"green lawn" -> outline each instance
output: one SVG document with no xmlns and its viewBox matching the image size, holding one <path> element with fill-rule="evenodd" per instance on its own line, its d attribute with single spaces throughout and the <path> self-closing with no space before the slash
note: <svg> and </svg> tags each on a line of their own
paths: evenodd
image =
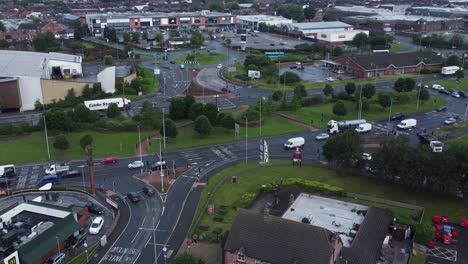
<svg viewBox="0 0 468 264">
<path fill-rule="evenodd" d="M 396 42 L 392 43 L 391 42 L 390 52 L 396 52 L 405 51 L 409 49 L 408 46 L 398 43 L 394 43 Z"/>
<path fill-rule="evenodd" d="M 87 260 L 86 254 L 85 252 L 81 254 L 73 259 L 67 264 L 83 264 L 87 263 L 86 259 Z M 97 245 L 94 246 L 88 249 L 88 260 L 91 260 L 93 254 L 97 247 Z"/>
<path fill-rule="evenodd" d="M 315 106 L 305 107 L 293 112 L 291 111 L 285 111 L 284 113 L 307 124 L 311 124 L 311 121 L 313 121 L 312 125 L 323 128 L 326 127 L 326 123 L 330 120 L 341 120 L 358 119 L 358 111 L 356 106 L 356 102 L 344 101 L 347 111 L 347 115 L 341 117 L 334 115 L 332 111 L 334 103 L 329 103 Z M 446 100 L 432 95 L 432 98 L 420 105 L 418 110 L 416 110 L 416 103 L 404 104 L 394 104 L 392 108 L 392 114 L 399 112 L 407 114 L 417 112 L 422 112 L 430 110 L 446 104 Z M 384 108 L 377 104 L 371 102 L 370 111 L 362 111 L 362 119 L 375 120 L 388 118 L 390 108 Z M 320 127 L 320 116 L 323 112 L 323 121 Z"/>
<path fill-rule="evenodd" d="M 449 125 L 451 126 L 445 126 L 439 129 L 435 130 L 434 134 L 437 136 L 446 135 L 444 134 L 452 133 L 465 130 L 468 130 L 468 122 L 463 123 L 457 124 L 457 126 Z"/>
<path fill-rule="evenodd" d="M 425 259 L 426 257 L 424 253 L 420 252 L 418 252 L 417 255 L 413 255 L 413 253 L 410 258 L 409 264 L 423 264 L 425 263 Z"/>
<path fill-rule="evenodd" d="M 203 145 L 220 143 L 245 139 L 245 128 L 241 126 L 240 131 L 240 136 L 236 139 L 234 131 L 218 127 L 214 127 L 210 135 L 204 138 L 200 138 L 193 130 L 193 126 L 188 126 L 179 130 L 178 136 L 174 139 L 168 139 L 166 143 L 167 145 L 167 149 L 176 149 L 185 148 Z M 280 117 L 272 115 L 266 118 L 262 127 L 262 136 L 269 136 L 301 131 L 305 131 L 304 127 L 290 123 Z M 248 127 L 247 132 L 248 138 L 261 136 L 259 127 Z M 149 151 L 151 152 L 155 152 L 159 151 L 159 144 L 151 144 Z"/>
<path fill-rule="evenodd" d="M 312 181 L 317 181 L 343 188 L 346 192 L 350 192 L 402 202 L 421 206 L 426 209 L 424 217 L 424 222 L 430 222 L 433 215 L 438 214 L 446 215 L 455 221 L 467 216 L 468 204 L 461 200 L 450 197 L 439 195 L 434 200 L 434 195 L 430 193 L 417 193 L 407 190 L 403 186 L 387 183 L 385 184 L 377 179 L 359 175 L 342 174 L 338 175 L 335 170 L 327 168 L 307 165 L 293 168 L 288 161 L 284 164 L 274 166 L 262 167 L 257 166 L 257 161 L 253 161 L 246 164 L 239 164 L 223 171 L 211 178 L 203 191 L 196 214 L 194 218 L 194 225 L 198 215 L 204 214 L 199 224 L 208 224 L 210 229 L 202 231 L 195 231 L 195 233 L 201 234 L 203 233 L 212 237 L 212 230 L 215 228 L 221 228 L 223 232 L 229 229 L 236 214 L 236 207 L 243 203 L 241 198 L 244 193 L 257 193 L 261 186 L 273 182 L 278 182 L 282 179 L 293 178 L 300 178 Z M 213 221 L 213 216 L 206 214 L 205 204 L 207 204 L 209 192 L 213 194 L 213 197 L 208 204 L 215 204 L 215 209 L 222 205 L 228 205 L 228 212 L 223 216 L 224 220 L 222 223 Z M 231 184 L 229 180 L 231 175 L 236 175 L 238 180 L 236 184 Z M 213 188 L 223 179 L 226 180 L 215 193 Z M 252 169 L 245 171 L 240 171 L 240 169 L 252 167 Z M 398 213 L 411 210 L 397 210 Z M 353 200 L 358 204 L 361 200 Z M 192 226 L 192 231 L 196 226 Z M 378 203 L 373 205 L 380 206 Z"/>
<path fill-rule="evenodd" d="M 460 83 L 457 89 L 457 85 L 455 80 L 443 80 L 432 82 L 425 83 L 427 86 L 428 84 L 431 88 L 433 84 L 438 84 L 443 86 L 447 89 L 453 88 L 461 91 L 468 92 L 468 78 L 462 78 L 464 79 L 460 79 Z"/>
<path fill-rule="evenodd" d="M 461 144 L 467 146 L 468 146 L 468 135 L 467 135 L 460 137 L 449 141 L 449 144 L 455 144 L 453 145 Z"/>
<path fill-rule="evenodd" d="M 52 145 L 53 141 L 53 137 L 49 136 L 49 141 L 51 156 L 51 160 L 76 159 L 82 159 L 84 156 L 79 143 L 80 138 L 87 134 L 91 134 L 93 138 L 93 156 L 96 158 L 110 156 L 135 156 L 135 145 L 138 141 L 138 132 L 114 133 L 80 132 L 67 134 L 70 145 L 68 150 L 62 151 L 54 149 Z M 47 160 L 47 151 L 44 134 L 41 132 L 35 132 L 30 135 L 14 140 L 0 140 L 0 147 L 3 151 L 0 154 L 0 163 L 4 164 L 15 163 L 23 163 L 41 161 Z M 143 139 L 152 133 L 142 131 L 141 136 Z"/>
<path fill-rule="evenodd" d="M 208 52 L 196 52 L 195 55 L 195 61 L 199 63 L 201 65 L 215 64 L 222 63 L 225 59 L 225 55 L 220 53 Z M 179 64 L 185 64 L 185 61 L 187 61 L 187 56 L 188 54 L 184 55 L 180 56 L 182 57 L 177 58 L 176 63 Z"/>
</svg>

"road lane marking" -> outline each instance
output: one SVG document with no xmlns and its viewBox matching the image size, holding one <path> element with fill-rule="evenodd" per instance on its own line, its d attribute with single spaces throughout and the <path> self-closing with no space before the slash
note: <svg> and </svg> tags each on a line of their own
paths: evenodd
<svg viewBox="0 0 468 264">
<path fill-rule="evenodd" d="M 131 242 L 132 243 L 134 243 L 135 240 L 139 234 L 140 230 L 139 232 L 138 230 Z"/>
</svg>

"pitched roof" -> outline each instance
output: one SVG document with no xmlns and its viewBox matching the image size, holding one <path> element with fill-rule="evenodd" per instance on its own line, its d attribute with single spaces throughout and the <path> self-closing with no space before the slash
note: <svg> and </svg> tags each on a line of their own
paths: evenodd
<svg viewBox="0 0 468 264">
<path fill-rule="evenodd" d="M 37 30 L 38 28 L 38 24 L 34 23 L 21 23 L 18 28 L 18 30 Z"/>
<path fill-rule="evenodd" d="M 353 55 L 349 58 L 358 64 L 365 70 L 384 69 L 392 65 L 398 68 L 402 67 L 415 66 L 422 62 L 427 65 L 431 64 L 435 65 L 442 64 L 442 60 L 439 56 L 435 56 L 431 54 L 427 54 L 416 52 L 410 53 L 379 53 L 360 55 Z"/>
<path fill-rule="evenodd" d="M 321 264 L 329 262 L 333 251 L 330 241 L 333 235 L 330 231 L 313 225 L 301 223 L 274 216 L 261 214 L 251 210 L 239 209 L 235 220 L 226 242 L 224 249 L 230 252 L 234 252 L 242 248 L 247 256 L 263 261 L 274 264 L 288 264 L 293 263 L 306 264 Z"/>
<path fill-rule="evenodd" d="M 344 263 L 376 264 L 381 254 L 382 243 L 387 233 L 387 231 L 392 219 L 392 215 L 389 211 L 380 208 L 370 207 L 367 212 L 364 220 L 360 226 L 356 236 L 353 241 L 350 248 L 343 248 L 341 255 L 343 264 Z"/>
</svg>

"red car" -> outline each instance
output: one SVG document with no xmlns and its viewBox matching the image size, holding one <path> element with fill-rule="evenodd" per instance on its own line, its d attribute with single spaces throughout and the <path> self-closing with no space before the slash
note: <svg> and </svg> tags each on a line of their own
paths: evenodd
<svg viewBox="0 0 468 264">
<path fill-rule="evenodd" d="M 103 164 L 110 163 L 115 163 L 119 160 L 115 157 L 107 157 L 109 158 L 105 158 L 101 160 L 100 159 L 100 163 L 105 163 Z"/>
</svg>

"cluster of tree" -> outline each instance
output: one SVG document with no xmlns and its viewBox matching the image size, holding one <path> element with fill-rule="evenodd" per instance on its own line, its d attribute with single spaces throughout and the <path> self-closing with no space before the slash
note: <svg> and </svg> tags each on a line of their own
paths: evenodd
<svg viewBox="0 0 468 264">
<path fill-rule="evenodd" d="M 321 43 L 318 42 L 313 44 L 303 43 L 299 44 L 295 46 L 296 51 L 300 52 L 311 53 L 309 52 L 322 54 L 322 56 L 324 56 L 328 53 L 332 56 L 339 56 L 343 54 L 343 50 L 341 47 L 337 46 L 326 46 Z"/>
<path fill-rule="evenodd" d="M 373 33 L 368 36 L 364 33 L 359 33 L 353 38 L 354 39 L 347 44 L 351 44 L 359 49 L 365 49 L 369 48 L 374 50 L 383 49 L 389 49 L 393 40 L 394 39 L 390 36 L 383 34 L 379 34 Z"/>
<path fill-rule="evenodd" d="M 74 32 L 74 39 L 79 40 L 81 40 L 82 37 L 88 36 L 88 27 L 85 25 L 81 25 L 81 23 L 77 22 L 73 24 Z"/>
<path fill-rule="evenodd" d="M 248 79 L 247 74 L 248 70 L 261 71 L 262 74 L 262 78 L 271 78 L 273 82 L 277 82 L 278 71 L 278 67 L 265 55 L 247 55 L 244 61 L 244 67 L 246 71 L 237 75 L 235 77 L 244 80 Z"/>
<path fill-rule="evenodd" d="M 463 64 L 463 60 L 461 59 L 456 55 L 452 55 L 448 57 L 447 58 L 444 63 L 445 66 L 462 66 Z"/>
<path fill-rule="evenodd" d="M 95 83 L 91 88 L 88 84 L 83 88 L 81 96 L 77 96 L 75 91 L 73 88 L 68 90 L 67 94 L 64 99 L 57 100 L 53 100 L 52 103 L 48 104 L 48 108 L 64 108 L 73 107 L 80 103 L 82 103 L 87 100 L 91 100 L 102 99 L 111 95 L 107 94 L 102 91 L 100 83 Z M 39 100 L 36 100 L 35 105 L 35 110 L 42 110 L 43 107 Z"/>
<path fill-rule="evenodd" d="M 414 35 L 412 40 L 414 44 L 420 45 L 425 47 L 432 48 L 450 49 L 454 48 L 459 49 L 468 49 L 468 45 L 465 44 L 463 36 L 456 34 L 452 35 L 449 39 L 445 34 L 433 34 L 429 35 Z"/>
<path fill-rule="evenodd" d="M 105 27 L 104 32 L 103 31 L 104 38 L 106 38 L 111 42 L 118 42 L 116 29 Z"/>
<path fill-rule="evenodd" d="M 297 74 L 293 72 L 287 71 L 280 75 L 280 82 L 286 84 L 293 84 L 301 81 L 301 79 L 298 74 Z"/>
<path fill-rule="evenodd" d="M 362 111 L 366 111 L 370 110 L 370 101 L 376 93 L 376 88 L 373 84 L 369 83 L 357 86 L 352 82 L 348 82 L 345 86 L 345 90 L 335 94 L 333 87 L 329 83 L 324 87 L 323 92 L 326 97 L 331 96 L 332 100 L 336 100 L 335 104 L 333 108 L 333 113 L 338 116 L 345 116 L 348 111 L 344 102 L 342 101 L 349 101 L 356 102 L 356 109 L 361 109 Z"/>
<path fill-rule="evenodd" d="M 39 52 L 48 52 L 59 51 L 60 49 L 60 45 L 59 41 L 56 40 L 54 35 L 52 32 L 48 31 L 48 32 L 38 34 L 33 40 L 32 43 L 35 50 Z"/>
<path fill-rule="evenodd" d="M 0 32 L 6 32 L 6 28 L 2 21 L 0 21 Z"/>
<path fill-rule="evenodd" d="M 232 116 L 223 113 L 219 113 L 217 106 L 213 103 L 203 104 L 195 101 L 194 97 L 191 95 L 187 95 L 184 97 L 178 97 L 170 99 L 169 113 L 169 117 L 174 120 L 190 119 L 194 121 L 194 131 L 198 133 L 201 136 L 205 136 L 211 133 L 212 128 L 215 126 L 220 126 L 229 129 L 234 129 L 234 123 L 235 121 Z"/>
<path fill-rule="evenodd" d="M 140 39 L 140 33 L 138 32 L 133 32 L 131 35 L 127 32 L 126 31 L 123 35 L 123 40 L 125 43 L 129 43 L 131 41 L 138 43 Z"/>
<path fill-rule="evenodd" d="M 274 107 L 272 104 L 273 101 L 281 101 L 279 108 L 282 110 L 297 110 L 303 106 L 307 106 L 323 102 L 322 101 L 318 102 L 314 102 L 314 100 L 304 99 L 307 95 L 307 92 L 304 85 L 300 84 L 295 87 L 292 99 L 288 103 L 286 96 L 286 94 L 279 90 L 276 90 L 271 96 L 268 101 L 271 106 L 269 112 Z"/>
<path fill-rule="evenodd" d="M 309 6 L 305 8 L 304 9 L 302 5 L 296 4 L 281 4 L 277 10 L 277 14 L 287 18 L 292 19 L 298 22 L 302 22 L 304 19 L 309 20 L 314 18 L 316 13 L 316 11 L 314 7 L 309 5 Z"/>
<path fill-rule="evenodd" d="M 201 33 L 196 31 L 197 32 L 193 32 L 191 37 L 190 40 L 190 44 L 193 46 L 199 47 L 200 46 L 203 44 L 205 39 Z"/>
</svg>

